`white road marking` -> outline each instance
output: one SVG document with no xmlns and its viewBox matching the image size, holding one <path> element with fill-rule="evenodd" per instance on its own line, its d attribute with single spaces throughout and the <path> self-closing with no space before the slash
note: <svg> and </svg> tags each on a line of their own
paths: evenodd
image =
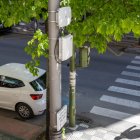
<svg viewBox="0 0 140 140">
<path fill-rule="evenodd" d="M 135 59 L 140 59 L 140 56 L 136 56 Z"/>
<path fill-rule="evenodd" d="M 121 120 L 132 116 L 132 114 L 124 113 L 122 112 L 109 109 L 96 106 L 95 106 L 91 109 L 90 113 L 93 113 L 98 115 L 105 116 L 107 117 L 116 119 Z"/>
<path fill-rule="evenodd" d="M 136 102 L 136 101 L 124 99 L 116 97 L 104 95 L 99 99 L 102 101 L 111 103 L 124 106 L 133 108 L 140 109 L 140 102 Z"/>
<path fill-rule="evenodd" d="M 130 72 L 126 71 L 122 71 L 121 75 L 122 74 L 123 75 L 135 77 L 139 77 L 140 79 L 140 73 Z"/>
<path fill-rule="evenodd" d="M 122 84 L 127 84 L 131 85 L 140 86 L 140 82 L 138 81 L 130 80 L 121 78 L 117 78 L 115 81 L 115 82 L 124 83 Z"/>
<path fill-rule="evenodd" d="M 111 118 L 119 120 L 126 121 L 131 123 L 140 124 L 140 114 L 132 115 L 134 114 L 125 113 L 117 110 L 113 110 L 106 108 L 96 106 L 92 106 L 94 107 L 90 110 L 90 113 L 96 114 L 102 116 Z M 137 109 L 140 109 L 140 102 L 139 102 L 132 100 L 125 99 L 111 96 L 106 95 L 102 95 L 104 96 L 101 96 L 100 101 L 107 102 L 113 104 L 120 105 Z M 127 95 L 136 96 L 140 97 L 140 91 L 138 90 L 136 90 L 125 88 L 114 86 L 110 86 L 108 89 L 108 91 L 112 91 L 118 93 L 122 93 Z M 138 81 L 131 80 L 120 78 L 118 78 L 114 81 L 116 82 L 126 84 L 137 86 L 140 86 L 140 82 Z M 125 71 L 124 70 L 121 74 L 123 75 L 135 77 L 139 77 L 140 79 L 140 73 L 131 72 Z M 129 65 L 126 67 L 127 69 L 140 70 L 140 67 L 131 65 Z M 130 62 L 134 64 L 140 64 L 140 61 L 136 60 L 134 60 Z M 136 56 L 135 59 L 140 59 L 140 56 Z"/>
<path fill-rule="evenodd" d="M 140 64 L 140 61 L 133 60 L 132 62 L 131 60 L 131 63 L 136 64 Z"/>
<path fill-rule="evenodd" d="M 106 117 L 113 118 L 114 119 L 126 121 L 131 123 L 140 124 L 140 120 L 139 122 L 140 118 L 140 114 L 135 115 L 122 112 L 109 109 L 96 106 L 93 106 L 93 107 L 90 112 L 91 113 Z"/>
<path fill-rule="evenodd" d="M 139 66 L 135 66 L 129 65 L 125 68 L 129 69 L 138 70 L 140 70 L 140 67 Z"/>
<path fill-rule="evenodd" d="M 113 91 L 114 92 L 121 93 L 129 95 L 136 96 L 140 97 L 140 91 L 138 90 L 136 90 L 125 88 L 114 86 L 110 86 L 108 89 L 108 91 Z"/>
</svg>

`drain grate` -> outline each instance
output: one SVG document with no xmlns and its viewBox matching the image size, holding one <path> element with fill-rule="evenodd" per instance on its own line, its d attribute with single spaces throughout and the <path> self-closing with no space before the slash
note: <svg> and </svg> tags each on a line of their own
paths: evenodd
<svg viewBox="0 0 140 140">
<path fill-rule="evenodd" d="M 78 121 L 82 123 L 91 124 L 93 122 L 89 119 L 81 118 L 77 118 L 77 122 Z"/>
</svg>

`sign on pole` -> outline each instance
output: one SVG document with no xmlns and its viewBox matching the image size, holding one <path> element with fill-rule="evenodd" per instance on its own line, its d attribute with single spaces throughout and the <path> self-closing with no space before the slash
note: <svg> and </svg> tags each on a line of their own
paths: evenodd
<svg viewBox="0 0 140 140">
<path fill-rule="evenodd" d="M 67 105 L 64 105 L 61 109 L 61 110 L 57 112 L 57 131 L 59 131 L 64 125 L 67 121 Z"/>
</svg>

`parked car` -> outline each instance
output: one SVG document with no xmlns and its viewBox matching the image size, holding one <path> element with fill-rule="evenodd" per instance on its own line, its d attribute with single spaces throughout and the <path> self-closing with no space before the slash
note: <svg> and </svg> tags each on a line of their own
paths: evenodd
<svg viewBox="0 0 140 140">
<path fill-rule="evenodd" d="M 46 71 L 42 69 L 39 69 L 38 76 L 35 76 L 35 77 L 26 69 L 24 64 L 14 63 L 10 63 L 8 64 L 7 64 L 0 66 L 0 108 L 2 108 L 17 111 L 17 112 L 22 118 L 27 119 L 28 119 L 36 115 L 42 114 L 46 109 L 46 88 L 45 84 L 46 76 Z"/>
</svg>

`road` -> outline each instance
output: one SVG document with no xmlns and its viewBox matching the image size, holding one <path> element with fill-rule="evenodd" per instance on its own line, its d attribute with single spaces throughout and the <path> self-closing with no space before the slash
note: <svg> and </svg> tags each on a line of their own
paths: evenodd
<svg viewBox="0 0 140 140">
<path fill-rule="evenodd" d="M 119 57 L 115 56 L 109 52 L 102 55 L 93 50 L 91 56 L 91 62 L 89 67 L 82 69 L 77 67 L 77 88 L 76 92 L 77 114 L 87 117 L 91 119 L 99 125 L 107 127 L 113 124 L 122 122 L 124 127 L 127 125 L 138 124 L 139 126 L 140 122 L 137 121 L 140 120 L 139 112 L 140 106 L 140 84 L 139 80 L 140 76 L 140 56 L 133 54 L 124 54 Z M 0 65 L 12 62 L 25 63 L 30 60 L 30 56 L 29 58 L 24 51 L 24 47 L 26 46 L 27 39 L 28 41 L 30 37 L 26 35 L 14 34 L 8 34 L 0 36 Z M 69 81 L 69 68 L 66 61 L 62 63 L 62 85 L 63 95 L 68 97 Z M 43 126 L 45 119 L 45 115 L 41 115 L 36 117 L 33 119 L 26 121 L 38 125 Z M 19 118 L 15 112 L 5 110 L 0 108 L 0 115 L 17 119 Z M 46 62 L 45 58 L 41 58 L 41 68 L 46 68 Z M 114 126 L 114 131 L 116 129 Z M 117 131 L 121 131 L 121 129 Z"/>
</svg>

